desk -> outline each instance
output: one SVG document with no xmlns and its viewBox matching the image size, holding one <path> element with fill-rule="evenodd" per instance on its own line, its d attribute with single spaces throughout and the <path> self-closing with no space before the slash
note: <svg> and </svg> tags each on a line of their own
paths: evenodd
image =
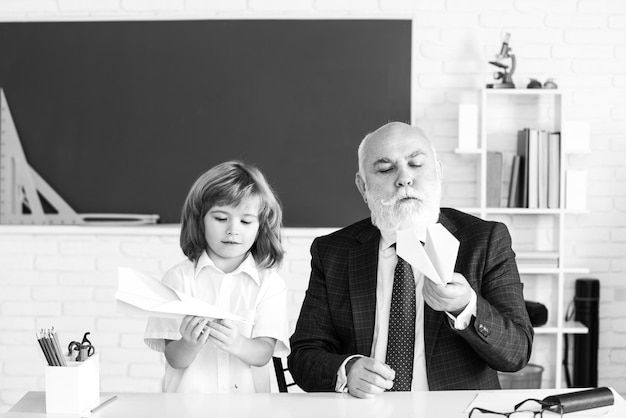
<svg viewBox="0 0 626 418">
<path fill-rule="evenodd" d="M 467 417 L 466 408 L 479 393 L 486 393 L 475 391 L 442 391 L 438 392 L 387 392 L 372 399 L 357 399 L 348 394 L 328 393 L 307 393 L 206 395 L 196 394 L 148 393 L 118 393 L 118 399 L 92 415 L 93 418 L 104 418 L 171 417 L 180 418 L 205 416 L 216 417 L 236 417 L 305 418 L 366 417 L 463 418 Z M 45 417 L 45 392 L 28 392 L 8 413 L 4 418 L 28 418 Z M 562 390 L 507 390 L 499 393 L 519 396 L 519 400 L 534 397 L 542 398 L 551 394 L 565 392 Z M 615 393 L 615 404 L 602 417 L 626 418 L 626 403 L 620 395 Z M 596 416 L 576 413 L 565 415 L 569 417 Z M 102 394 L 101 399 L 106 399 L 113 394 Z M 48 417 L 59 418 L 67 416 L 55 414 Z"/>
</svg>

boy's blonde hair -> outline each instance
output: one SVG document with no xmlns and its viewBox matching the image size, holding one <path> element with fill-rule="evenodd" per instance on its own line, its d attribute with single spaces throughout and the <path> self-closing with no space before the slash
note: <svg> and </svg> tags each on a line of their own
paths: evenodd
<svg viewBox="0 0 626 418">
<path fill-rule="evenodd" d="M 250 251 L 259 267 L 268 268 L 277 267 L 282 260 L 284 253 L 281 241 L 282 211 L 281 205 L 277 197 L 261 172 L 255 167 L 239 161 L 229 161 L 217 165 L 207 171 L 198 178 L 192 186 L 187 196 L 182 210 L 180 243 L 182 251 L 191 261 L 196 262 L 208 245 L 205 238 L 204 217 L 211 208 L 217 205 L 221 206 L 230 205 L 236 206 L 245 199 L 255 196 L 260 198 L 259 231 Z"/>
</svg>

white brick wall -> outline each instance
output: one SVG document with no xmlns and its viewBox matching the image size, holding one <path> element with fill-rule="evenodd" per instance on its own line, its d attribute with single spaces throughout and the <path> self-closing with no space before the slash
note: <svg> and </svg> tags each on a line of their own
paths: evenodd
<svg viewBox="0 0 626 418">
<path fill-rule="evenodd" d="M 81 338 L 84 332 L 91 331 L 90 338 L 99 351 L 101 359 L 101 386 L 103 391 L 159 391 L 163 369 L 163 356 L 149 350 L 142 342 L 145 319 L 120 315 L 115 311 L 114 296 L 117 285 L 117 267 L 130 266 L 158 277 L 168 268 L 184 258 L 178 246 L 178 228 L 154 226 L 148 228 L 149 234 L 142 233 L 142 228 L 130 228 L 128 235 L 102 227 L 76 228 L 0 226 L 0 248 L 4 249 L 0 269 L 0 407 L 5 411 L 28 390 L 43 390 L 44 359 L 36 343 L 34 334 L 36 330 L 55 326 L 63 346 L 72 340 Z M 309 249 L 313 237 L 331 231 L 327 229 L 296 230 L 288 228 L 285 232 L 286 261 L 280 269 L 290 288 L 288 313 L 291 329 L 295 325 L 308 281 Z M 27 252 L 29 256 L 16 256 Z"/>
<path fill-rule="evenodd" d="M 413 115 L 434 137 L 446 168 L 445 205 L 469 206 L 474 195 L 472 177 L 476 171 L 472 160 L 452 154 L 456 141 L 458 103 L 475 97 L 476 90 L 491 79 L 492 69 L 487 63 L 499 49 L 502 32 L 512 32 L 511 45 L 519 61 L 515 80 L 521 87 L 531 78 L 555 77 L 560 86 L 572 92 L 567 117 L 591 122 L 591 154 L 570 159 L 572 164 L 588 170 L 589 213 L 568 216 L 567 248 L 574 266 L 591 268 L 590 276 L 601 279 L 599 384 L 612 386 L 626 395 L 626 305 L 626 167 L 626 3 L 622 0 L 515 0 L 511 1 L 417 0 L 339 1 L 311 0 L 0 0 L 0 21 L 18 21 L 241 18 L 369 18 L 400 17 L 414 18 L 414 48 Z M 43 389 L 43 358 L 34 340 L 34 330 L 54 325 L 64 340 L 77 339 L 88 329 L 101 353 L 102 390 L 158 391 L 163 359 L 142 346 L 143 320 L 117 316 L 111 307 L 116 284 L 115 269 L 122 264 L 157 275 L 181 259 L 176 228 L 157 227 L 144 235 L 122 228 L 80 230 L 0 227 L 0 413 L 5 411 L 27 391 Z M 290 319 L 293 328 L 308 280 L 308 248 L 312 239 L 326 230 L 289 230 L 285 232 L 288 255 L 282 271 L 290 287 Z M 531 221 L 523 217 L 506 218 L 518 249 L 528 249 L 538 238 Z M 552 337 L 538 336 L 533 361 L 549 364 L 554 346 Z M 529 295 L 543 296 L 545 283 L 538 279 L 526 282 Z M 567 297 L 571 299 L 574 277 L 569 277 Z"/>
</svg>

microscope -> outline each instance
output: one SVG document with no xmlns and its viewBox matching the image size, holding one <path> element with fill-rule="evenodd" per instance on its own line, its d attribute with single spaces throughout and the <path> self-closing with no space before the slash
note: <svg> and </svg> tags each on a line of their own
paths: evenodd
<svg viewBox="0 0 626 418">
<path fill-rule="evenodd" d="M 487 84 L 487 88 L 501 89 L 508 88 L 515 88 L 512 78 L 516 65 L 515 55 L 511 53 L 511 49 L 509 45 L 510 33 L 506 33 L 499 54 L 496 55 L 496 60 L 492 61 L 489 61 L 489 63 L 499 68 L 502 71 L 495 72 L 493 76 L 495 80 L 501 80 L 501 83 L 497 84 Z"/>
</svg>

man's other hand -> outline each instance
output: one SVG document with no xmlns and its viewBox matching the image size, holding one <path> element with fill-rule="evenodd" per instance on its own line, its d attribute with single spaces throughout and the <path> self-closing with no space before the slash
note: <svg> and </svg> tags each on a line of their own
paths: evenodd
<svg viewBox="0 0 626 418">
<path fill-rule="evenodd" d="M 358 398 L 371 398 L 384 391 L 390 389 L 393 385 L 393 381 L 395 377 L 395 371 L 385 364 L 369 357 L 361 357 L 353 364 L 347 374 L 347 382 L 348 392 L 352 395 Z"/>
</svg>

